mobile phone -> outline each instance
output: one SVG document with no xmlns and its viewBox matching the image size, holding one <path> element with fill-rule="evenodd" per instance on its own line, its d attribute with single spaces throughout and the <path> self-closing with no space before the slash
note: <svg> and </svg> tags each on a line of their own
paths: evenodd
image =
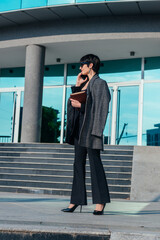
<svg viewBox="0 0 160 240">
<path fill-rule="evenodd" d="M 86 75 L 81 75 L 81 77 L 84 81 L 86 78 L 86 76 L 88 81 L 88 76 Z"/>
</svg>

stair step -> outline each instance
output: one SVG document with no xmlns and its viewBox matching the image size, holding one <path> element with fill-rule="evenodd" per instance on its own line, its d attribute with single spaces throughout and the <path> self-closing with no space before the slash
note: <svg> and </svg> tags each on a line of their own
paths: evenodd
<svg viewBox="0 0 160 240">
<path fill-rule="evenodd" d="M 34 168 L 39 169 L 37 168 L 50 169 L 73 169 L 73 164 L 54 163 L 51 164 L 51 163 L 42 164 L 40 163 L 31 163 L 25 162 L 21 163 L 17 162 L 1 162 L 1 167 L 5 168 L 10 167 L 28 168 Z M 119 171 L 126 172 L 131 171 L 132 167 L 128 166 L 114 166 L 110 165 L 108 166 L 104 164 L 103 166 L 105 171 Z M 90 167 L 87 163 L 86 168 L 88 171 L 90 168 Z"/>
<path fill-rule="evenodd" d="M 16 180 L 4 179 L 6 180 L 0 179 L 0 185 L 3 186 L 19 186 L 30 187 L 47 188 L 70 189 L 71 189 L 72 185 L 72 183 L 67 182 L 56 182 L 38 181 L 20 180 Z M 109 185 L 109 191 L 129 192 L 130 192 L 130 186 L 122 185 Z M 91 190 L 91 184 L 87 183 L 86 184 L 86 188 L 87 190 Z"/>
<path fill-rule="evenodd" d="M 67 144 L 33 143 L 18 143 L 14 144 L 10 143 L 0 143 L 0 191 L 35 193 L 51 194 L 66 195 L 70 195 L 71 191 L 73 177 L 74 147 Z M 111 197 L 112 198 L 129 198 L 130 194 L 133 152 L 134 148 L 133 146 L 115 146 L 105 145 L 104 149 L 101 153 L 102 162 L 104 167 Z M 91 197 L 91 183 L 89 162 L 87 158 L 86 167 L 86 181 L 87 195 Z"/>
<path fill-rule="evenodd" d="M 67 144 L 63 143 L 65 144 L 53 143 L 0 143 L 0 147 L 14 147 L 12 148 L 21 147 L 30 147 L 43 148 L 41 147 L 46 148 L 70 148 L 74 149 L 74 146 Z M 114 149 L 119 150 L 119 149 L 123 150 L 121 149 L 133 150 L 134 148 L 133 146 L 123 145 L 108 145 L 104 144 L 104 150 L 109 149 Z"/>
<path fill-rule="evenodd" d="M 44 159 L 36 158 L 14 157 L 1 157 L 0 155 L 0 163 L 9 163 L 26 163 L 24 162 L 31 163 L 47 164 L 51 163 L 52 165 L 52 163 L 59 164 L 57 163 L 66 164 L 71 164 L 73 165 L 74 160 L 71 158 L 67 158 L 69 159 L 62 158 Z M 109 165 L 126 166 L 132 166 L 132 161 L 130 160 L 107 160 L 103 159 L 102 162 L 103 164 L 107 166 Z M 88 165 L 89 164 L 88 162 L 88 158 L 87 161 Z"/>
<path fill-rule="evenodd" d="M 17 187 L 11 186 L 9 187 L 5 186 L 1 186 L 0 184 L 0 191 L 3 192 L 8 192 L 25 193 L 31 193 L 40 194 L 57 195 L 70 196 L 71 192 L 71 190 L 69 189 L 57 189 L 51 188 L 53 189 L 43 188 L 37 188 L 31 187 L 33 188 L 23 187 Z M 110 195 L 111 199 L 126 199 L 130 196 L 129 193 L 121 192 L 110 192 Z M 87 191 L 87 196 L 89 197 L 93 196 L 92 195 L 91 191 Z"/>
<path fill-rule="evenodd" d="M 10 148 L 24 147 L 29 148 L 29 147 L 33 148 L 31 147 L 40 148 L 69 148 L 73 149 L 75 148 L 71 145 L 67 144 L 63 143 L 65 144 L 53 143 L 0 143 L 0 147 L 12 147 Z"/>
<path fill-rule="evenodd" d="M 51 158 L 49 159 L 58 158 L 74 158 L 74 153 L 45 153 L 41 153 L 21 152 L 1 152 L 0 154 L 1 158 L 2 156 L 15 157 L 25 157 L 29 158 L 33 157 L 45 159 Z M 126 156 L 128 155 L 111 155 L 101 154 L 101 159 L 108 160 L 108 159 L 117 160 L 132 160 L 132 155 Z"/>
<path fill-rule="evenodd" d="M 1 174 L 0 175 L 0 179 L 6 180 L 4 179 L 15 180 L 20 180 L 41 181 L 45 181 L 50 182 L 48 181 L 55 182 L 71 182 L 72 184 L 73 176 L 54 175 L 39 175 L 29 174 L 31 175 L 25 174 L 19 174 L 5 173 Z M 109 184 L 114 184 L 125 185 L 129 185 L 131 184 L 131 180 L 129 179 L 117 179 L 107 178 L 108 185 Z M 86 182 L 88 183 L 92 182 L 91 181 L 90 177 L 86 177 Z"/>
<path fill-rule="evenodd" d="M 64 175 L 71 176 L 73 175 L 73 171 L 70 169 L 58 169 L 54 170 L 48 169 L 41 169 L 23 168 L 17 168 L 13 167 L 3 168 L 0 167 L 0 173 L 15 173 L 32 174 L 51 175 Z M 105 171 L 107 177 L 120 178 L 131 178 L 131 172 L 119 172 L 109 171 Z M 90 175 L 90 172 L 88 171 L 86 171 L 86 176 Z"/>
<path fill-rule="evenodd" d="M 0 147 L 0 154 L 4 152 L 12 152 L 14 154 L 15 152 L 22 153 L 26 152 L 27 153 L 61 153 L 63 151 L 65 153 L 70 153 L 74 154 L 74 149 L 72 148 L 61 148 L 63 147 L 59 148 L 44 148 L 40 147 L 42 148 L 28 147 L 30 148 L 26 147 L 15 147 L 17 148 L 9 147 Z M 126 152 L 125 150 L 124 152 Z"/>
<path fill-rule="evenodd" d="M 24 147 L 15 147 L 17 148 L 9 147 L 0 147 L 0 155 L 2 151 L 3 152 L 16 152 L 23 153 L 21 152 L 34 153 L 61 153 L 63 151 L 65 153 L 74 153 L 74 149 L 72 148 L 42 148 L 28 147 L 30 148 Z M 102 155 L 106 154 L 117 155 L 131 155 L 133 154 L 133 150 L 124 150 L 126 149 L 119 150 L 110 149 L 102 151 Z"/>
</svg>

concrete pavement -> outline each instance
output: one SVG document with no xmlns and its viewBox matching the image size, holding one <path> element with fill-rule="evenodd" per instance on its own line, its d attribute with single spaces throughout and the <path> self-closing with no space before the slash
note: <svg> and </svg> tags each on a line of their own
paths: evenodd
<svg viewBox="0 0 160 240">
<path fill-rule="evenodd" d="M 160 202 L 136 202 L 125 200 L 115 200 L 106 205 L 105 211 L 103 216 L 94 216 L 92 213 L 95 207 L 89 198 L 88 205 L 83 207 L 81 214 L 78 207 L 74 213 L 65 213 L 61 212 L 61 209 L 68 206 L 69 201 L 69 197 L 58 196 L 27 194 L 5 193 L 0 192 L 0 233 L 14 232 L 29 233 L 38 232 L 45 233 L 72 234 L 72 236 L 77 236 L 78 234 L 88 236 L 95 236 L 94 240 L 98 236 L 105 236 L 107 237 L 102 239 L 121 240 L 133 239 L 137 240 L 142 239 L 156 240 L 160 239 Z M 0 239 L 5 239 L 0 234 Z"/>
</svg>

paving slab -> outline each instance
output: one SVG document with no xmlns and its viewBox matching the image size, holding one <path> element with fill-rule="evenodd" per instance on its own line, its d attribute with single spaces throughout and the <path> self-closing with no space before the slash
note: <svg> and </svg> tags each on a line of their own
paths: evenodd
<svg viewBox="0 0 160 240">
<path fill-rule="evenodd" d="M 61 209 L 67 207 L 69 203 L 69 198 L 61 196 L 27 194 L 9 193 L 4 193 L 0 192 L 0 231 L 21 232 L 41 232 L 56 233 L 77 234 L 81 234 L 110 236 L 111 240 L 145 239 L 149 240 L 160 239 L 160 202 L 137 202 L 126 200 L 115 200 L 105 206 L 104 216 L 96 216 L 92 214 L 95 207 L 92 203 L 90 198 L 88 201 L 88 205 L 83 207 L 81 214 L 78 207 L 74 213 L 65 213 L 61 211 Z"/>
</svg>

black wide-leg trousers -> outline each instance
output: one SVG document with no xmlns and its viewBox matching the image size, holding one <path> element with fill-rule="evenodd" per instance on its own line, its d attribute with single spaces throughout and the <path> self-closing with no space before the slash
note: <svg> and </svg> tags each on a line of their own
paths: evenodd
<svg viewBox="0 0 160 240">
<path fill-rule="evenodd" d="M 85 171 L 86 157 L 88 152 L 89 163 L 90 161 L 91 176 L 92 192 L 92 196 L 93 204 L 102 204 L 109 203 L 110 201 L 110 197 L 108 187 L 104 170 L 101 160 L 100 155 L 100 151 L 101 150 L 82 147 L 78 145 L 78 141 L 79 140 L 75 139 L 75 152 L 74 171 L 73 182 L 72 186 L 71 201 L 72 204 L 82 205 L 86 205 L 87 203 L 87 198 L 85 182 Z"/>
</svg>

